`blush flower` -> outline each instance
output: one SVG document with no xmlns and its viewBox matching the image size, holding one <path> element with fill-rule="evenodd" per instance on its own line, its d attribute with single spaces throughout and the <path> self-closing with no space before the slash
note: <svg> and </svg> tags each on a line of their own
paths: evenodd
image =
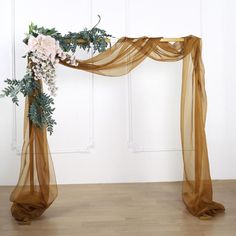
<svg viewBox="0 0 236 236">
<path fill-rule="evenodd" d="M 49 35 L 44 35 L 40 34 L 36 37 L 31 35 L 28 41 L 28 54 L 29 58 L 33 63 L 32 68 L 31 68 L 34 75 L 34 80 L 43 80 L 48 87 L 49 92 L 50 91 L 52 96 L 55 96 L 57 90 L 56 83 L 56 79 L 55 81 L 56 75 L 55 66 L 59 63 L 60 59 L 64 60 L 64 59 L 68 58 L 70 64 L 74 65 L 78 65 L 74 56 L 72 56 L 64 52 L 60 47 L 59 42 Z"/>
<path fill-rule="evenodd" d="M 36 51 L 39 45 L 38 41 L 35 37 L 31 36 L 30 37 L 28 41 L 28 51 L 34 52 L 35 51 Z"/>
</svg>

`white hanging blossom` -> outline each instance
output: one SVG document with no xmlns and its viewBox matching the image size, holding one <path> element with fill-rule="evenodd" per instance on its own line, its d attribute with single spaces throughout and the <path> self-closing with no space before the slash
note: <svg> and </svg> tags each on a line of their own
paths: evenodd
<svg viewBox="0 0 236 236">
<path fill-rule="evenodd" d="M 32 71 L 34 74 L 34 80 L 41 80 L 47 85 L 50 92 L 52 96 L 55 96 L 58 88 L 56 86 L 56 72 L 55 68 L 56 64 L 58 64 L 60 59 L 64 60 L 68 58 L 67 63 L 77 66 L 78 64 L 74 56 L 71 56 L 63 51 L 59 46 L 59 42 L 50 36 L 47 36 L 40 34 L 36 37 L 32 36 L 31 35 L 28 41 L 28 53 L 29 57 L 33 63 L 32 67 Z"/>
</svg>

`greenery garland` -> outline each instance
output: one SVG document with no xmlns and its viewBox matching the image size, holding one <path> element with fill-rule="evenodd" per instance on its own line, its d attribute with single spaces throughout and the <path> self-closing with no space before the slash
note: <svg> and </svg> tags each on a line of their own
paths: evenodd
<svg viewBox="0 0 236 236">
<path fill-rule="evenodd" d="M 28 116 L 31 122 L 39 128 L 46 127 L 48 132 L 51 134 L 53 133 L 53 127 L 56 123 L 52 116 L 55 108 L 53 108 L 54 102 L 52 96 L 47 94 L 42 91 L 42 87 L 40 83 L 36 78 L 35 70 L 32 70 L 32 67 L 37 67 L 40 71 L 40 64 L 38 65 L 31 60 L 33 52 L 31 52 L 22 57 L 27 57 L 28 61 L 27 70 L 25 76 L 20 80 L 14 79 L 12 80 L 8 79 L 4 82 L 8 85 L 2 90 L 3 94 L 0 95 L 0 97 L 6 96 L 11 98 L 13 103 L 17 105 L 19 101 L 18 96 L 21 93 L 25 97 L 30 97 L 29 109 Z M 43 27 L 39 27 L 32 23 L 29 26 L 29 31 L 23 41 L 27 46 L 31 36 L 36 37 L 40 35 L 49 36 L 55 39 L 58 43 L 60 48 L 63 52 L 67 53 L 74 54 L 78 48 L 89 51 L 92 47 L 94 53 L 97 52 L 102 52 L 106 50 L 110 45 L 110 41 L 111 35 L 106 33 L 106 31 L 101 29 L 97 27 L 101 19 L 99 15 L 99 21 L 93 28 L 89 30 L 85 28 L 83 31 L 77 32 L 70 32 L 64 35 L 58 32 L 55 28 L 49 29 Z M 49 66 L 54 67 L 54 63 Z"/>
</svg>

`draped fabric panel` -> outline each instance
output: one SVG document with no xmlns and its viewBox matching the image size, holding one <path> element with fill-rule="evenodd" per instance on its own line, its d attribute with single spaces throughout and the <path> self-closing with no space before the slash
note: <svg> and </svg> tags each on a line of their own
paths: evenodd
<svg viewBox="0 0 236 236">
<path fill-rule="evenodd" d="M 189 212 L 195 216 L 211 216 L 215 214 L 219 211 L 224 211 L 224 205 L 213 201 L 212 185 L 209 167 L 205 130 L 206 111 L 207 105 L 204 78 L 204 68 L 201 55 L 201 39 L 194 36 L 186 36 L 183 41 L 172 44 L 168 42 L 161 41 L 162 37 L 156 38 L 150 38 L 146 37 L 138 38 L 130 38 L 124 37 L 118 40 L 116 44 L 102 53 L 87 60 L 79 61 L 77 66 L 69 65 L 66 60 L 59 62 L 63 65 L 75 69 L 91 72 L 97 74 L 111 77 L 124 75 L 128 73 L 141 63 L 144 59 L 148 57 L 154 60 L 165 62 L 183 60 L 181 107 L 181 134 L 183 161 L 184 165 L 183 195 L 183 200 Z M 25 136 L 22 154 L 22 163 L 20 177 L 19 181 L 11 196 L 11 201 L 13 201 L 12 214 L 18 220 L 30 220 L 41 215 L 45 209 L 49 207 L 57 195 L 57 191 L 53 168 L 50 157 L 45 128 L 41 129 L 35 127 L 28 119 L 27 115 L 28 103 L 26 102 L 25 128 L 24 129 Z"/>
<path fill-rule="evenodd" d="M 53 165 L 47 141 L 47 133 L 46 128 L 39 128 L 35 126 L 29 121 L 28 114 L 29 105 L 31 102 L 32 98 L 27 98 L 25 104 L 24 127 L 24 141 L 22 149 L 21 160 L 21 166 L 19 179 L 17 185 L 11 194 L 10 199 L 13 203 L 11 210 L 13 216 L 17 221 L 26 222 L 26 223 L 42 215 L 45 210 L 50 206 L 57 196 L 57 188 Z"/>
</svg>

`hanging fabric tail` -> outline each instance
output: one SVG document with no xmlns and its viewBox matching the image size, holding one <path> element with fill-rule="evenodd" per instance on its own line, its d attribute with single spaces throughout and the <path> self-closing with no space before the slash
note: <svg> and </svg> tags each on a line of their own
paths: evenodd
<svg viewBox="0 0 236 236">
<path fill-rule="evenodd" d="M 31 98 L 26 98 L 25 106 L 24 127 L 24 142 L 22 150 L 21 159 L 21 167 L 19 179 L 17 185 L 13 191 L 11 195 L 10 199 L 13 203 L 11 210 L 13 217 L 18 221 L 27 223 L 36 218 L 42 215 L 45 210 L 50 206 L 57 196 L 57 188 L 53 165 L 52 162 L 47 141 L 47 135 L 46 128 L 39 128 L 32 124 L 28 117 L 28 112 Z"/>
<path fill-rule="evenodd" d="M 221 204 L 213 201 L 212 183 L 210 175 L 207 146 L 206 142 L 205 127 L 207 104 L 204 77 L 204 67 L 201 56 L 201 39 L 198 39 L 192 46 L 191 53 L 185 56 L 183 60 L 183 75 L 182 88 L 181 111 L 181 132 L 184 167 L 183 196 L 184 204 L 186 204 L 187 208 L 193 215 L 201 217 L 210 217 L 214 215 L 219 211 L 224 211 L 224 206 Z"/>
</svg>

